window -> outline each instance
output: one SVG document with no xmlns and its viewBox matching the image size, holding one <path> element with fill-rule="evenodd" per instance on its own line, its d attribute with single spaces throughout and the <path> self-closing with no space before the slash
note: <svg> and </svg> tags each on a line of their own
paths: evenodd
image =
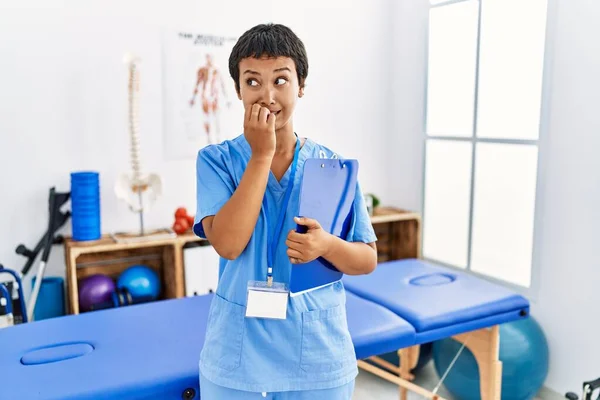
<svg viewBox="0 0 600 400">
<path fill-rule="evenodd" d="M 423 257 L 428 259 L 483 275 L 528 289 L 531 285 L 540 123 L 547 9 L 547 0 L 431 0 L 429 28 L 423 220 Z"/>
</svg>

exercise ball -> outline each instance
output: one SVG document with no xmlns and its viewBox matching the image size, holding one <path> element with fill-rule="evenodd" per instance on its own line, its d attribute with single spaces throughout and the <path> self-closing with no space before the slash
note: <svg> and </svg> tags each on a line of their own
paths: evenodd
<svg viewBox="0 0 600 400">
<path fill-rule="evenodd" d="M 411 370 L 411 373 L 415 374 L 431 361 L 432 357 L 432 343 L 427 343 L 420 345 L 419 356 L 416 367 Z M 379 355 L 379 357 L 395 366 L 399 366 L 399 354 L 395 351 Z M 369 361 L 367 361 L 375 365 L 377 365 Z"/>
<path fill-rule="evenodd" d="M 541 388 L 547 376 L 549 367 L 549 352 L 547 340 L 540 326 L 535 319 L 531 317 L 500 325 L 499 359 L 502 363 L 502 371 L 501 398 L 507 400 L 528 400 L 533 399 Z M 443 384 L 454 397 L 466 400 L 480 399 L 479 370 L 475 358 L 469 349 L 465 347 Z M 435 368 L 439 376 L 443 375 L 462 345 L 451 338 L 447 338 L 433 343 L 433 357 Z"/>
<path fill-rule="evenodd" d="M 134 302 L 139 302 L 152 301 L 157 299 L 160 293 L 160 280 L 156 272 L 152 269 L 144 265 L 133 265 L 122 272 L 117 281 L 117 288 L 126 288 L 130 294 Z"/>
<path fill-rule="evenodd" d="M 110 301 L 112 294 L 116 288 L 114 281 L 108 276 L 101 274 L 94 274 L 81 280 L 79 284 L 79 306 L 82 311 L 90 311 L 93 306 Z"/>
</svg>

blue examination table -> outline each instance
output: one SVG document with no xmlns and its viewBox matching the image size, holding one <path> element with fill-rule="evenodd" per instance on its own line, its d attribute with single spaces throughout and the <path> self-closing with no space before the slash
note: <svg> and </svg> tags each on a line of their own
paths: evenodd
<svg viewBox="0 0 600 400">
<path fill-rule="evenodd" d="M 0 399 L 199 399 L 198 365 L 212 294 L 157 302 L 67 316 L 0 329 Z M 343 280 L 347 294 L 347 311 L 348 323 L 360 367 L 398 384 L 402 389 L 419 391 L 411 381 L 410 369 L 416 362 L 419 345 L 447 337 L 452 337 L 467 344 L 476 357 L 480 368 L 482 399 L 500 399 L 501 364 L 498 358 L 498 324 L 528 317 L 529 307 L 527 300 L 507 289 L 472 276 L 420 260 L 411 259 L 381 263 L 372 274 L 365 276 L 345 276 Z M 381 361 L 376 355 L 398 350 L 402 356 L 394 374 L 378 365 Z M 422 394 L 430 398 L 438 398 L 423 389 Z M 366 364 L 365 359 L 375 360 Z"/>
</svg>

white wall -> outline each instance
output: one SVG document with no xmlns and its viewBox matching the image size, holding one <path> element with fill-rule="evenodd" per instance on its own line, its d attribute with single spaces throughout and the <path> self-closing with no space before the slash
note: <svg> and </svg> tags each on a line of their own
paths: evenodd
<svg viewBox="0 0 600 400">
<path fill-rule="evenodd" d="M 393 129 L 387 139 L 389 181 L 392 203 L 411 210 L 421 210 L 422 205 L 424 146 L 423 140 L 425 109 L 425 98 L 427 55 L 427 38 L 429 5 L 429 1 L 399 0 L 392 2 L 391 15 L 393 19 L 393 41 L 391 51 L 393 62 L 393 72 L 391 76 L 393 98 L 392 103 Z"/>
<path fill-rule="evenodd" d="M 171 226 L 174 209 L 181 205 L 195 212 L 195 159 L 167 161 L 163 153 L 163 124 L 161 28 L 179 29 L 202 33 L 239 35 L 257 23 L 276 22 L 288 24 L 306 43 L 310 64 L 306 94 L 298 107 L 295 128 L 300 135 L 311 137 L 335 149 L 346 157 L 358 158 L 361 163 L 360 178 L 366 191 L 375 191 L 386 201 L 389 197 L 384 173 L 386 146 L 379 138 L 389 132 L 391 91 L 386 90 L 392 66 L 388 49 L 391 42 L 391 20 L 385 16 L 389 5 L 386 0 L 338 1 L 219 1 L 213 2 L 182 0 L 165 2 L 131 1 L 53 1 L 0 2 L 0 182 L 3 188 L 0 198 L 0 263 L 20 270 L 25 260 L 13 251 L 20 242 L 32 248 L 46 229 L 48 188 L 55 185 L 58 191 L 68 191 L 70 171 L 88 169 L 100 171 L 102 230 L 108 232 L 138 229 L 138 219 L 112 194 L 116 175 L 129 170 L 127 118 L 127 71 L 121 60 L 126 51 L 136 52 L 142 59 L 140 115 L 142 156 L 145 170 L 162 174 L 165 195 L 145 219 L 149 228 Z M 64 254 L 61 246 L 54 246 L 47 274 L 64 276 Z M 71 234 L 69 222 L 62 233 Z"/>
<path fill-rule="evenodd" d="M 78 2 L 28 2 L 14 11 L 3 4 L 0 19 L 0 182 L 3 186 L 0 202 L 0 263 L 20 268 L 24 260 L 13 252 L 18 242 L 33 246 L 45 229 L 47 192 L 51 184 L 66 192 L 71 169 L 100 169 L 102 176 L 102 219 L 104 231 L 136 229 L 136 218 L 111 195 L 115 175 L 128 167 L 125 90 L 127 84 L 121 59 L 124 52 L 133 49 L 144 59 L 141 123 L 143 154 L 148 170 L 161 172 L 165 184 L 165 195 L 147 220 L 151 226 L 169 225 L 174 208 L 182 204 L 194 210 L 194 160 L 164 161 L 162 149 L 162 123 L 160 27 L 221 32 L 231 29 L 237 34 L 256 23 L 271 20 L 291 25 L 306 42 L 310 63 L 307 95 L 299 106 L 295 127 L 300 134 L 311 136 L 361 161 L 361 179 L 366 190 L 379 193 L 385 203 L 421 210 L 423 154 L 422 133 L 423 126 L 428 6 L 425 0 L 370 1 L 246 2 L 208 2 L 175 1 L 160 4 L 138 1 L 123 2 L 112 1 Z M 550 343 L 551 363 L 547 386 L 559 392 L 578 389 L 582 381 L 600 376 L 600 348 L 597 344 L 600 267 L 595 251 L 600 233 L 600 157 L 600 54 L 594 46 L 600 36 L 600 3 L 592 0 L 549 0 L 559 7 L 550 28 L 551 43 L 548 134 L 541 142 L 541 210 L 543 217 L 539 240 L 539 291 L 532 300 L 532 314 L 541 322 Z M 51 275 L 63 275 L 63 252 L 58 245 L 53 250 L 50 269 Z"/>
<path fill-rule="evenodd" d="M 536 241 L 539 266 L 537 290 L 532 296 L 532 313 L 544 330 L 550 345 L 550 370 L 545 386 L 560 393 L 570 390 L 579 391 L 583 381 L 597 378 L 600 374 L 600 347 L 597 340 L 600 327 L 600 262 L 597 252 L 600 235 L 600 116 L 600 55 L 597 44 L 600 33 L 600 2 L 591 0 L 549 0 L 547 103 L 548 107 L 547 134 L 540 139 L 540 200 L 541 224 L 536 227 L 539 236 Z M 395 3 L 393 17 L 396 24 L 394 28 L 394 134 L 389 138 L 391 153 L 398 156 L 392 163 L 397 175 L 389 177 L 392 190 L 391 197 L 400 204 L 421 210 L 423 161 L 422 138 L 424 111 L 423 105 L 426 76 L 426 57 L 428 1 L 401 0 Z"/>
<path fill-rule="evenodd" d="M 600 347 L 597 342 L 600 329 L 600 260 L 597 253 L 600 234 L 600 103 L 600 52 L 591 50 L 600 35 L 600 2 L 588 0 L 550 0 L 557 5 L 555 24 L 551 32 L 553 57 L 548 60 L 550 69 L 548 137 L 541 143 L 541 170 L 545 176 L 540 193 L 543 219 L 540 229 L 541 233 L 539 250 L 540 260 L 539 292 L 531 310 L 544 328 L 550 344 L 550 370 L 546 385 L 559 392 L 579 389 L 583 380 L 596 379 L 600 374 Z"/>
</svg>

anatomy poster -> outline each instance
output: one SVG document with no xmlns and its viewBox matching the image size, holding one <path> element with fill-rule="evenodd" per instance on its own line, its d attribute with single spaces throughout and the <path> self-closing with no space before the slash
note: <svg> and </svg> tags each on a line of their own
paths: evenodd
<svg viewBox="0 0 600 400">
<path fill-rule="evenodd" d="M 164 33 L 163 41 L 164 73 L 164 133 L 165 155 L 168 159 L 193 158 L 202 147 L 236 137 L 242 132 L 243 118 L 243 106 L 237 98 L 234 85 L 228 71 L 228 61 L 231 50 L 238 38 L 199 33 L 169 31 Z"/>
</svg>

